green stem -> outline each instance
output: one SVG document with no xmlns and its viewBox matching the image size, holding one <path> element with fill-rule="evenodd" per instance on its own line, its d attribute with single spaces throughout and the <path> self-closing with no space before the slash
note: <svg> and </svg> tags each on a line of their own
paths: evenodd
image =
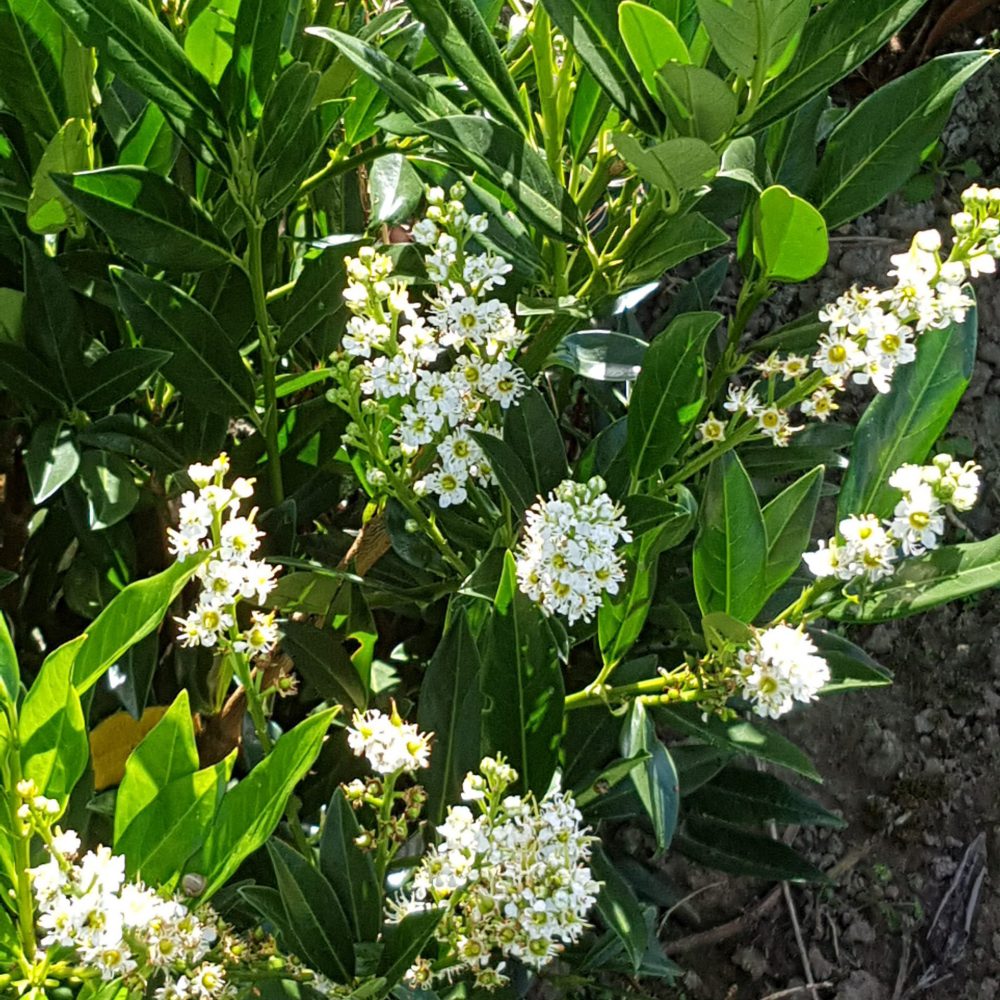
<svg viewBox="0 0 1000 1000">
<path fill-rule="evenodd" d="M 33 962 L 37 949 L 37 941 L 35 933 L 35 915 L 29 870 L 31 866 L 30 847 L 30 828 L 22 833 L 22 822 L 16 814 L 21 802 L 17 787 L 23 776 L 20 761 L 20 745 L 16 709 L 11 705 L 5 703 L 4 708 L 9 731 L 9 740 L 4 770 L 8 779 L 7 807 L 9 811 L 9 829 L 14 832 L 14 867 L 17 878 L 15 890 L 19 934 L 23 958 Z"/>
<path fill-rule="evenodd" d="M 614 687 L 591 685 L 566 697 L 563 705 L 567 711 L 599 705 L 610 705 L 634 698 L 641 698 L 649 704 L 695 702 L 702 693 L 701 688 L 697 686 L 677 686 L 677 679 L 668 674 L 631 684 Z"/>
<path fill-rule="evenodd" d="M 706 408 L 710 408 L 728 379 L 738 369 L 739 344 L 750 318 L 757 306 L 767 293 L 767 285 L 753 282 L 745 282 L 741 288 L 737 303 L 737 307 L 727 332 L 727 343 L 722 356 L 713 373 L 706 392 Z"/>
<path fill-rule="evenodd" d="M 265 755 L 269 755 L 273 749 L 273 742 L 268 731 L 267 720 L 262 697 L 250 667 L 249 661 L 245 654 L 234 651 L 230 654 L 233 658 L 235 675 L 246 692 L 247 708 L 257 736 Z"/>
<path fill-rule="evenodd" d="M 278 440 L 279 415 L 277 399 L 276 374 L 277 363 L 276 342 L 271 328 L 267 310 L 267 298 L 263 271 L 262 244 L 263 221 L 255 218 L 248 211 L 248 243 L 246 269 L 250 281 L 256 322 L 258 328 L 265 406 L 262 423 L 268 460 L 268 467 L 274 507 L 280 505 L 285 500 L 281 465 L 281 455 Z"/>
<path fill-rule="evenodd" d="M 383 891 L 386 870 L 391 857 L 388 833 L 394 801 L 396 783 L 403 770 L 399 770 L 387 776 L 384 783 L 382 801 L 378 811 L 377 842 L 377 848 L 375 862 L 375 868 L 378 884 Z"/>
</svg>

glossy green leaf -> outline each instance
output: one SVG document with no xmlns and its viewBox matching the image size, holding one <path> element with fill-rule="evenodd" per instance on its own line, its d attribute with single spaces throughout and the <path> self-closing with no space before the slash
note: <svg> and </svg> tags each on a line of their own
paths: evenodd
<svg viewBox="0 0 1000 1000">
<path fill-rule="evenodd" d="M 639 374 L 648 345 L 646 341 L 629 335 L 609 330 L 585 330 L 572 333 L 563 338 L 550 357 L 548 364 L 560 364 L 576 374 L 599 381 L 608 382 L 632 381 Z"/>
<path fill-rule="evenodd" d="M 729 240 L 726 233 L 700 213 L 695 212 L 679 217 L 670 218 L 654 231 L 642 247 L 636 249 L 631 259 L 625 260 L 627 285 L 639 284 L 652 280 L 660 280 L 666 272 L 684 261 L 705 251 L 725 244 Z"/>
<path fill-rule="evenodd" d="M 126 317 L 147 346 L 170 353 L 171 357 L 162 367 L 163 375 L 193 401 L 210 412 L 227 416 L 252 414 L 254 406 L 254 388 L 252 378 L 238 351 L 213 316 L 197 302 L 178 288 L 162 280 L 155 280 L 121 268 L 113 268 L 111 273 L 119 303 Z"/>
<path fill-rule="evenodd" d="M 39 793 L 55 800 L 64 808 L 70 793 L 86 769 L 89 753 L 87 733 L 79 695 L 73 683 L 74 658 L 83 640 L 79 638 L 62 646 L 46 657 L 20 708 L 19 727 L 21 770 L 25 778 L 34 780 Z"/>
<path fill-rule="evenodd" d="M 444 914 L 444 909 L 431 909 L 409 915 L 399 922 L 387 925 L 383 938 L 384 946 L 378 968 L 378 975 L 390 986 L 398 983 L 412 966 L 423 949 L 431 940 Z"/>
<path fill-rule="evenodd" d="M 826 661 L 830 671 L 830 678 L 820 691 L 822 695 L 852 691 L 860 688 L 883 687 L 892 684 L 893 674 L 873 659 L 862 649 L 841 635 L 812 626 L 808 631 L 820 654 Z"/>
<path fill-rule="evenodd" d="M 762 513 L 767 534 L 768 548 L 766 575 L 766 589 L 773 594 L 792 574 L 800 566 L 802 553 L 809 547 L 813 522 L 823 483 L 824 468 L 820 465 L 790 485 L 764 507 Z"/>
<path fill-rule="evenodd" d="M 0 698 L 6 699 L 10 703 L 16 702 L 19 694 L 20 680 L 20 675 L 17 655 L 10 635 L 5 616 L 0 612 Z"/>
<path fill-rule="evenodd" d="M 743 127 L 744 132 L 757 132 L 795 111 L 818 93 L 824 93 L 835 83 L 849 74 L 870 56 L 882 48 L 897 31 L 926 4 L 926 0 L 831 0 L 806 21 L 799 44 L 789 66 L 765 91 L 751 118 Z"/>
<path fill-rule="evenodd" d="M 828 811 L 812 799 L 802 794 L 771 774 L 745 768 L 729 767 L 688 797 L 687 804 L 697 812 L 739 824 L 755 824 L 771 821 L 786 825 L 817 826 L 842 828 L 846 825 L 844 820 Z"/>
<path fill-rule="evenodd" d="M 350 925 L 352 941 L 369 942 L 376 940 L 381 928 L 381 893 L 371 854 L 361 850 L 355 842 L 362 833 L 353 808 L 346 800 L 342 789 L 338 788 L 333 794 L 325 815 L 319 848 L 320 856 L 320 869 L 337 897 Z M 439 751 L 439 732 L 435 730 L 435 754 Z"/>
<path fill-rule="evenodd" d="M 428 39 L 452 68 L 456 75 L 490 112 L 517 132 L 526 133 L 526 115 L 506 63 L 476 4 L 470 0 L 406 0 L 407 5 L 424 25 Z"/>
<path fill-rule="evenodd" d="M 147 264 L 182 271 L 195 271 L 216 268 L 233 260 L 226 238 L 203 209 L 170 180 L 144 167 L 120 166 L 53 178 L 57 185 L 78 208 L 126 253 Z"/>
<path fill-rule="evenodd" d="M 313 686 L 323 698 L 351 707 L 363 708 L 368 700 L 365 685 L 344 646 L 342 637 L 338 638 L 331 630 L 317 628 L 304 621 L 288 621 L 283 627 L 283 642 L 286 652 L 292 657 L 297 671 Z"/>
<path fill-rule="evenodd" d="M 173 35 L 148 6 L 136 0 L 47 0 L 83 44 L 98 50 L 103 67 L 109 69 L 141 94 L 158 105 L 187 146 L 208 165 L 225 163 L 221 106 L 210 85 L 194 68 Z"/>
<path fill-rule="evenodd" d="M 711 745 L 693 744 L 671 746 L 670 754 L 677 770 L 681 797 L 687 797 L 718 774 L 733 756 L 732 751 Z"/>
<path fill-rule="evenodd" d="M 489 433 L 483 432 L 472 432 L 472 436 L 484 454 L 501 491 L 510 503 L 515 516 L 519 516 L 536 501 L 537 492 L 533 477 L 529 472 L 518 453 L 511 445 Z"/>
<path fill-rule="evenodd" d="M 749 81 L 753 78 L 759 61 L 763 62 L 767 76 L 777 75 L 790 62 L 809 12 L 809 0 L 698 0 L 698 11 L 719 57 L 742 78 Z"/>
<path fill-rule="evenodd" d="M 642 702 L 637 700 L 632 703 L 622 728 L 621 749 L 623 756 L 630 757 L 644 751 L 650 758 L 630 772 L 630 778 L 652 823 L 658 849 L 664 852 L 669 846 L 677 826 L 679 802 L 679 782 L 677 772 L 669 753 L 657 736 L 655 726 Z"/>
<path fill-rule="evenodd" d="M 626 48 L 648 91 L 655 96 L 658 71 L 670 62 L 689 63 L 690 57 L 687 47 L 674 24 L 656 9 L 634 0 L 623 0 L 618 9 L 618 27 Z"/>
<path fill-rule="evenodd" d="M 78 480 L 87 502 L 88 524 L 94 530 L 102 530 L 116 524 L 131 513 L 139 499 L 139 490 L 135 483 L 135 474 L 127 462 L 119 456 L 111 453 L 87 450 L 82 457 L 78 473 Z"/>
<path fill-rule="evenodd" d="M 706 483 L 700 511 L 700 528 L 694 544 L 693 561 L 693 577 L 699 605 L 703 614 L 721 610 L 744 623 L 750 623 L 762 607 L 767 595 L 765 583 L 768 558 L 768 542 L 764 521 L 753 486 L 735 452 L 727 452 L 712 464 Z"/>
<path fill-rule="evenodd" d="M 421 731 L 435 732 L 434 749 L 429 768 L 421 779 L 428 795 L 427 816 L 432 823 L 439 824 L 444 818 L 446 805 L 460 801 L 463 778 L 467 773 L 477 769 L 481 759 L 483 696 L 481 691 L 482 663 L 465 612 L 454 605 L 453 619 L 431 659 L 421 685 L 417 706 L 417 721 Z"/>
<path fill-rule="evenodd" d="M 218 85 L 231 58 L 236 16 L 241 0 L 213 0 L 196 13 L 187 28 L 183 44 L 185 53 L 195 68 L 214 86 Z"/>
<path fill-rule="evenodd" d="M 609 859 L 600 843 L 595 843 L 592 848 L 591 866 L 592 876 L 602 884 L 596 905 L 596 909 L 603 923 L 618 937 L 625 949 L 634 968 L 638 968 L 645 953 L 647 941 L 647 930 L 643 910 L 632 888 Z"/>
<path fill-rule="evenodd" d="M 84 171 L 93 168 L 92 125 L 79 118 L 69 118 L 47 145 L 35 171 L 26 217 L 29 228 L 39 234 L 55 234 L 71 228 L 77 237 L 83 236 L 83 218 L 52 180 L 52 175 Z"/>
<path fill-rule="evenodd" d="M 676 318 L 652 343 L 647 351 L 629 403 L 628 450 L 631 469 L 636 479 L 644 479 L 655 474 L 675 456 L 683 443 L 693 432 L 705 389 L 705 367 L 704 352 L 709 337 L 721 321 L 721 316 L 715 312 L 686 313 Z"/>
<path fill-rule="evenodd" d="M 159 627 L 170 606 L 197 569 L 200 559 L 192 558 L 182 563 L 175 563 L 157 575 L 130 584 L 114 598 L 89 627 L 75 656 L 73 667 L 73 682 L 80 695 L 85 692 L 131 647 Z M 56 654 L 72 645 L 68 643 L 56 650 Z"/>
<path fill-rule="evenodd" d="M 54 391 L 52 384 L 52 372 L 42 360 L 22 347 L 11 344 L 0 343 L 0 385 L 4 385 L 9 391 L 16 394 L 20 402 L 29 404 L 40 410 L 61 412 L 66 410 L 66 404 L 63 398 Z"/>
<path fill-rule="evenodd" d="M 508 554 L 499 591 L 510 596 L 505 605 L 493 607 L 478 644 L 482 662 L 483 726 L 483 754 L 503 753 L 519 774 L 521 787 L 542 795 L 547 789 L 557 764 L 563 717 L 564 690 L 561 666 L 553 650 L 548 630 L 538 607 L 521 592 L 517 585 L 513 557 Z"/>
<path fill-rule="evenodd" d="M 894 374 L 891 392 L 879 395 L 869 404 L 855 430 L 850 452 L 851 460 L 839 494 L 838 518 L 869 513 L 884 517 L 890 515 L 899 497 L 899 491 L 888 485 L 888 479 L 897 468 L 906 463 L 922 464 L 947 425 L 970 380 L 975 360 L 977 337 L 977 310 L 971 307 L 963 323 L 940 330 L 930 330 L 920 336 L 915 362 L 899 367 Z"/>
<path fill-rule="evenodd" d="M 761 267 L 762 275 L 769 280 L 785 282 L 798 282 L 813 276 L 825 265 L 829 250 L 827 226 L 821 213 L 808 202 L 778 184 L 768 188 L 761 194 L 754 211 L 754 229 L 753 252 Z"/>
<path fill-rule="evenodd" d="M 349 984 L 354 974 L 354 957 L 350 927 L 345 913 L 330 884 L 310 862 L 280 840 L 268 841 L 267 847 L 275 873 L 288 927 L 295 939 L 287 944 L 310 965 L 339 983 Z"/>
<path fill-rule="evenodd" d="M 532 387 L 523 394 L 517 404 L 509 408 L 504 420 L 503 439 L 520 458 L 530 478 L 536 496 L 545 496 L 569 476 L 566 458 L 566 449 L 557 423 L 547 402 L 538 390 Z"/>
<path fill-rule="evenodd" d="M 810 196 L 831 228 L 852 220 L 880 203 L 919 169 L 925 149 L 938 137 L 950 114 L 954 97 L 969 78 L 983 68 L 993 57 L 993 52 L 969 51 L 940 56 L 880 88 L 853 108 L 831 133 L 810 190 Z"/>
<path fill-rule="evenodd" d="M 543 0 L 544 6 L 560 32 L 569 40 L 577 55 L 614 104 L 646 134 L 659 134 L 663 128 L 660 115 L 644 88 L 641 75 L 633 66 L 624 41 L 618 29 L 617 6 L 604 0 Z"/>
<path fill-rule="evenodd" d="M 88 388 L 81 393 L 77 402 L 81 409 L 100 412 L 109 409 L 142 389 L 149 380 L 172 356 L 171 352 L 139 347 L 132 347 L 114 351 L 97 359 L 85 372 L 82 381 Z"/>
<path fill-rule="evenodd" d="M 143 166 L 157 173 L 168 174 L 176 158 L 177 146 L 175 136 L 162 112 L 157 105 L 150 102 L 126 134 L 119 148 L 118 164 Z"/>
<path fill-rule="evenodd" d="M 821 883 L 827 880 L 822 872 L 785 844 L 760 834 L 753 833 L 718 819 L 689 815 L 682 831 L 675 839 L 676 848 L 691 859 L 707 867 L 732 874 L 745 875 L 776 881 L 787 881 L 797 883 Z"/>
<path fill-rule="evenodd" d="M 591 149 L 595 139 L 612 108 L 611 100 L 598 84 L 591 73 L 583 66 L 578 76 L 568 123 L 570 138 L 575 161 L 579 162 Z"/>
<path fill-rule="evenodd" d="M 58 418 L 49 418 L 36 427 L 24 456 L 24 463 L 35 504 L 39 504 L 55 494 L 75 475 L 80 463 L 80 456 L 72 429 Z"/>
<path fill-rule="evenodd" d="M 204 874 L 207 884 L 202 896 L 207 900 L 225 883 L 246 857 L 263 845 L 275 828 L 295 787 L 314 763 L 336 709 L 330 709 L 310 716 L 277 740 L 273 752 L 226 794 L 204 844 L 188 862 L 188 870 Z"/>
<path fill-rule="evenodd" d="M 717 75 L 701 67 L 673 63 L 660 68 L 655 78 L 656 91 L 671 123 L 680 134 L 699 138 L 712 144 L 730 131 L 736 119 L 737 99 L 731 88 Z"/>
<path fill-rule="evenodd" d="M 614 133 L 612 138 L 616 148 L 625 160 L 633 167 L 642 179 L 664 191 L 672 203 L 676 203 L 682 193 L 702 188 L 717 172 L 720 162 L 718 154 L 702 139 L 685 137 L 667 140 L 645 149 L 633 136 L 622 133 Z"/>
<path fill-rule="evenodd" d="M 389 154 L 376 160 L 370 170 L 368 179 L 371 202 L 371 223 L 380 225 L 404 222 L 412 217 L 423 196 L 424 190 L 423 181 L 403 154 Z"/>
<path fill-rule="evenodd" d="M 626 582 L 613 597 L 607 596 L 598 611 L 598 642 L 603 661 L 607 664 L 616 664 L 625 658 L 638 638 L 646 621 L 654 595 L 656 579 L 656 563 L 637 564 L 630 562 Z"/>
<path fill-rule="evenodd" d="M 287 0 L 240 0 L 234 26 L 231 56 L 218 87 L 232 118 L 251 123 L 260 117 L 264 99 L 277 63 L 286 16 L 290 6 Z"/>
<path fill-rule="evenodd" d="M 579 240 L 582 224 L 576 204 L 552 173 L 543 159 L 520 134 L 500 123 L 478 116 L 457 115 L 424 122 L 421 128 L 442 144 L 456 161 L 479 171 L 503 189 L 538 228 L 555 238 Z"/>
</svg>

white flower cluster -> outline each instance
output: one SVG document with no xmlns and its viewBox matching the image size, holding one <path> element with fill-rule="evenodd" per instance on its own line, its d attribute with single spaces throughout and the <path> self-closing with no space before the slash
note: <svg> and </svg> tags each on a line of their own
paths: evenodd
<svg viewBox="0 0 1000 1000">
<path fill-rule="evenodd" d="M 816 551 L 804 554 L 804 559 L 810 571 L 819 578 L 835 577 L 846 582 L 860 578 L 872 584 L 892 574 L 899 556 L 916 556 L 938 547 L 945 528 L 945 512 L 948 505 L 960 512 L 970 510 L 977 500 L 980 486 L 979 467 L 973 462 L 959 463 L 948 454 L 939 454 L 929 466 L 903 465 L 889 478 L 889 484 L 903 492 L 891 518 L 881 522 L 872 514 L 844 518 L 838 526 L 838 537 L 819 543 Z"/>
<path fill-rule="evenodd" d="M 518 399 L 526 385 L 523 375 L 507 356 L 524 341 L 508 305 L 489 294 L 503 283 L 512 266 L 494 253 L 470 253 L 469 242 L 487 228 L 486 216 L 468 214 L 460 202 L 466 191 L 460 183 L 446 195 L 440 187 L 429 190 L 427 216 L 413 227 L 414 241 L 427 249 L 426 267 L 436 287 L 422 316 L 402 280 L 394 279 L 392 259 L 370 247 L 362 248 L 357 257 L 347 259 L 348 283 L 343 295 L 352 314 L 341 346 L 349 356 L 365 359 L 352 375 L 360 380 L 360 394 L 380 403 L 398 399 L 387 415 L 397 424 L 396 437 L 401 454 L 409 460 L 427 446 L 436 445 L 438 462 L 417 484 L 418 492 L 437 495 L 442 507 L 465 502 L 469 480 L 492 483 L 492 471 L 469 429 L 489 431 L 499 414 Z"/>
<path fill-rule="evenodd" d="M 181 626 L 180 640 L 183 644 L 211 647 L 232 640 L 233 648 L 252 656 L 269 653 L 279 638 L 273 614 L 253 613 L 250 627 L 242 633 L 235 632 L 236 604 L 241 600 L 252 600 L 263 605 L 274 586 L 275 568 L 253 557 L 264 534 L 253 524 L 254 510 L 249 517 L 239 515 L 241 503 L 253 496 L 253 481 L 237 477 L 229 488 L 222 484 L 229 469 L 229 458 L 223 453 L 210 465 L 194 464 L 188 470 L 188 475 L 199 489 L 182 494 L 178 529 L 168 528 L 170 550 L 180 562 L 200 553 L 209 554 L 196 571 L 202 586 L 197 606 L 185 617 L 175 619 Z"/>
<path fill-rule="evenodd" d="M 777 718 L 791 710 L 795 701 L 811 702 L 830 677 L 829 668 L 825 660 L 819 656 L 812 640 L 804 633 L 787 625 L 780 624 L 754 634 L 749 646 L 738 653 L 738 661 L 742 675 L 742 696 L 752 703 L 753 710 L 762 717 Z"/>
<path fill-rule="evenodd" d="M 377 710 L 370 710 L 363 713 L 355 711 L 347 736 L 349 748 L 358 756 L 364 756 L 373 770 L 383 776 L 401 772 L 414 772 L 429 765 L 430 736 L 419 732 L 416 725 L 404 722 L 393 705 L 392 715 L 387 715 Z"/>
<path fill-rule="evenodd" d="M 512 958 L 538 970 L 581 934 L 599 890 L 589 867 L 592 839 L 569 792 L 561 792 L 557 783 L 542 799 L 504 794 L 518 774 L 501 759 L 485 758 L 478 774 L 466 777 L 463 797 L 478 807 L 478 814 L 466 805 L 450 807 L 445 822 L 438 827 L 439 843 L 430 849 L 415 872 L 407 894 L 398 901 L 395 919 L 449 902 L 449 910 L 436 931 L 437 940 L 448 947 L 448 956 L 436 970 L 419 961 L 407 977 L 412 985 L 428 985 L 435 974 L 450 977 L 466 970 L 474 974 L 477 986 L 493 989 L 506 984 L 503 959 Z"/>
<path fill-rule="evenodd" d="M 221 965 L 205 960 L 218 937 L 213 913 L 205 907 L 202 916 L 191 912 L 180 898 L 165 898 L 140 882 L 126 882 L 123 858 L 104 846 L 73 861 L 81 846 L 78 836 L 71 831 L 54 835 L 48 861 L 30 871 L 37 906 L 41 948 L 72 949 L 80 964 L 97 971 L 103 981 L 123 979 L 133 988 L 144 988 L 152 975 L 163 981 L 154 994 L 156 1000 L 210 1000 L 235 996 Z"/>
<path fill-rule="evenodd" d="M 622 512 L 605 492 L 605 481 L 596 475 L 584 484 L 565 479 L 545 500 L 541 498 L 526 512 L 524 538 L 518 552 L 516 565 L 520 589 L 548 614 L 561 613 L 573 624 L 579 618 L 589 622 L 599 607 L 604 592 L 615 594 L 624 576 L 623 562 L 615 550 L 617 543 L 632 541 Z"/>
</svg>

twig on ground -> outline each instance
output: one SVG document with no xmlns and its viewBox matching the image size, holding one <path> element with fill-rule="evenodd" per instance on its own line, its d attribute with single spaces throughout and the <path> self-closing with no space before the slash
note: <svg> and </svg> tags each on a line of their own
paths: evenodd
<svg viewBox="0 0 1000 1000">
<path fill-rule="evenodd" d="M 835 984 L 831 981 L 827 980 L 822 982 L 816 983 L 811 986 L 805 985 L 797 986 L 775 992 L 766 996 L 761 1000 L 784 1000 L 784 998 L 791 997 L 811 989 L 825 989 L 832 988 Z"/>
<path fill-rule="evenodd" d="M 681 907 L 700 894 L 714 888 L 717 888 L 725 884 L 724 880 L 719 880 L 696 889 L 682 898 L 667 910 L 660 923 L 658 929 L 658 934 L 662 934 L 665 927 L 671 916 Z"/>
<path fill-rule="evenodd" d="M 902 937 L 902 943 L 899 967 L 892 997 L 892 1000 L 902 1000 L 904 990 L 909 973 L 911 945 L 911 935 L 905 932 Z"/>
</svg>

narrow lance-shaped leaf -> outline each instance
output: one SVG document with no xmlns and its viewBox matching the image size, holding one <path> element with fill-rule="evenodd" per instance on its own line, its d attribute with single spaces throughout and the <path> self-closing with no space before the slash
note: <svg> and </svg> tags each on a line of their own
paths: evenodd
<svg viewBox="0 0 1000 1000">
<path fill-rule="evenodd" d="M 649 755 L 648 759 L 630 771 L 630 778 L 652 823 L 658 849 L 662 851 L 669 847 L 677 825 L 679 802 L 679 783 L 677 773 L 669 753 L 657 736 L 654 724 L 641 701 L 635 699 L 623 725 L 621 737 L 621 752 L 627 758 L 644 751 Z"/>
<path fill-rule="evenodd" d="M 4 614 L 0 613 L 0 699 L 6 699 L 9 703 L 13 703 L 17 700 L 20 684 L 20 676 L 17 656 Z"/>
<path fill-rule="evenodd" d="M 824 468 L 820 465 L 789 486 L 763 508 L 762 512 L 768 540 L 768 553 L 766 575 L 766 589 L 773 594 L 792 574 L 801 562 L 802 553 L 808 548 L 816 509 L 822 488 Z"/>
<path fill-rule="evenodd" d="M 259 117 L 278 60 L 282 34 L 289 5 L 278 0 L 241 0 L 234 25 L 231 58 L 220 82 L 220 92 L 227 104 L 231 119 L 240 119 L 251 123 Z"/>
</svg>

